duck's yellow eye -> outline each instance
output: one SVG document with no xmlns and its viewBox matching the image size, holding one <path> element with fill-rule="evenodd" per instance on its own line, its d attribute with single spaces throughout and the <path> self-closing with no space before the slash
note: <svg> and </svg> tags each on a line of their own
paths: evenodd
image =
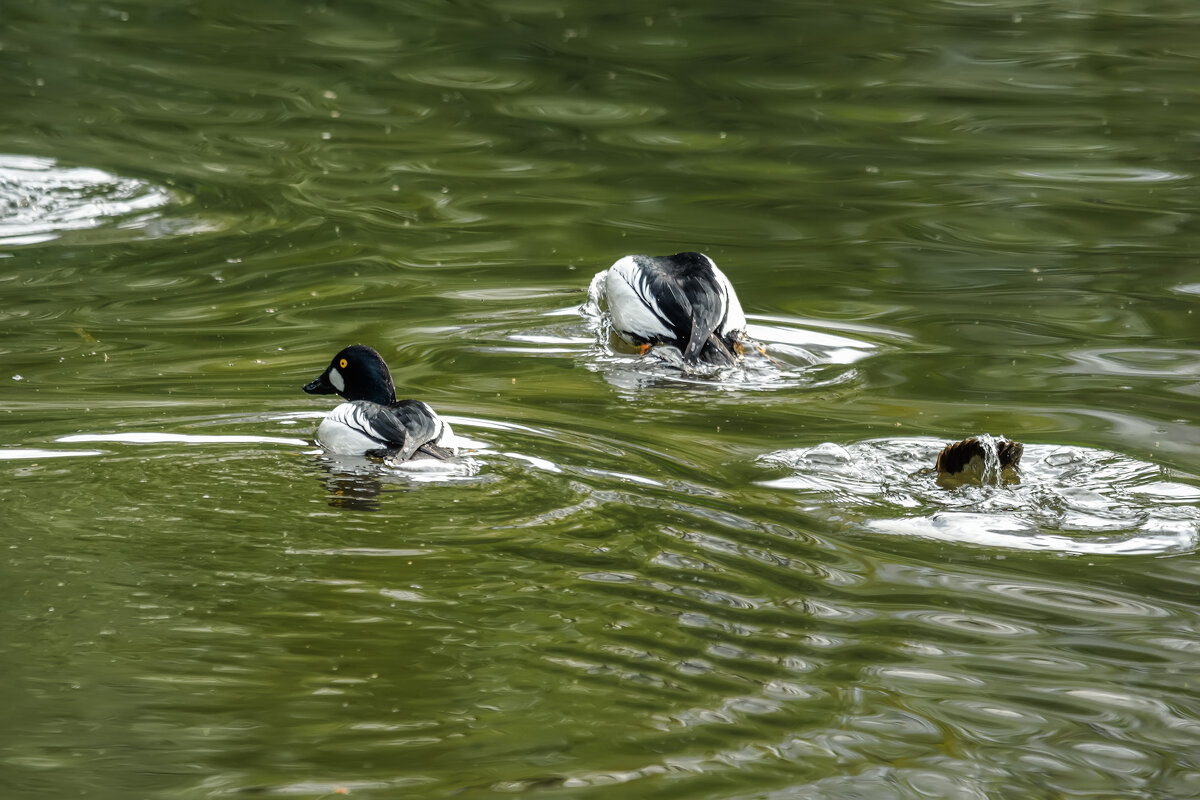
<svg viewBox="0 0 1200 800">
<path fill-rule="evenodd" d="M 348 363 L 347 359 L 344 358 L 339 360 L 339 366 L 343 369 L 347 367 Z"/>
</svg>

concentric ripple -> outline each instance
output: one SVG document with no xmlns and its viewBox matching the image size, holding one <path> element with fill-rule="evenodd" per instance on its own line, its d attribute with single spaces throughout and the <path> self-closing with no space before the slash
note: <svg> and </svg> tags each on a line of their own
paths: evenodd
<svg viewBox="0 0 1200 800">
<path fill-rule="evenodd" d="M 856 373 L 852 365 L 883 350 L 881 342 L 902 337 L 892 332 L 859 324 L 840 328 L 828 322 L 775 315 L 747 315 L 749 340 L 742 363 L 732 368 L 719 369 L 690 367 L 682 362 L 682 355 L 675 347 L 655 347 L 645 356 L 638 356 L 612 332 L 609 317 L 589 298 L 577 311 L 584 318 L 589 341 L 593 342 L 587 367 L 602 374 L 611 385 L 624 390 L 637 390 L 660 384 L 715 386 L 725 389 L 772 390 L 827 387 L 855 380 Z"/>
<path fill-rule="evenodd" d="M 762 486 L 794 492 L 803 498 L 824 500 L 830 518 L 856 523 L 875 532 L 986 546 L 1080 554 L 1133 554 L 1190 552 L 1196 549 L 1200 532 L 1200 482 L 1195 477 L 1174 475 L 1166 469 L 1113 452 L 1082 447 L 1027 444 L 1020 467 L 1020 485 L 941 487 L 931 467 L 945 442 L 924 438 L 899 438 L 864 441 L 843 446 L 833 443 L 766 454 L 758 459 L 763 465 L 784 468 L 793 474 L 759 482 Z"/>
<path fill-rule="evenodd" d="M 81 167 L 63 167 L 49 159 L 20 156 L 0 155 L 0 245 L 25 245 L 52 240 L 65 231 L 89 229 L 164 207 L 174 200 L 171 193 L 156 186 L 132 179 L 118 177 L 96 169 Z"/>
</svg>

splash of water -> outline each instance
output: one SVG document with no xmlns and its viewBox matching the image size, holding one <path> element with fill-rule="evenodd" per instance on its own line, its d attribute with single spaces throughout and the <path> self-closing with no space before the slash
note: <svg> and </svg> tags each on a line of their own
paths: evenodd
<svg viewBox="0 0 1200 800">
<path fill-rule="evenodd" d="M 92 168 L 59 166 L 54 160 L 21 156 L 0 155 L 0 243 L 8 245 L 25 245 L 53 240 L 66 231 L 96 228 L 111 221 L 139 213 L 144 214 L 172 202 L 172 195 L 165 190 L 133 179 L 123 178 Z"/>
<path fill-rule="evenodd" d="M 1026 445 L 1019 482 L 1009 480 L 1000 464 L 997 438 L 988 436 L 980 466 L 982 481 L 963 480 L 948 487 L 932 467 L 943 442 L 915 437 L 863 441 L 843 446 L 830 444 L 764 454 L 759 460 L 763 465 L 785 468 L 790 475 L 758 482 L 761 486 L 793 492 L 819 513 L 864 529 L 895 536 L 911 536 L 984 546 L 1078 554 L 1178 553 L 1195 551 L 1200 539 L 1200 478 L 1174 473 L 1117 453 L 1089 448 Z"/>
</svg>

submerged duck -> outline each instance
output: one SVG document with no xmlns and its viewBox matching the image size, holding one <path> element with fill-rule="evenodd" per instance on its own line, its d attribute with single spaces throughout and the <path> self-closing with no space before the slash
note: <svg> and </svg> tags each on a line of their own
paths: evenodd
<svg viewBox="0 0 1200 800">
<path fill-rule="evenodd" d="M 666 256 L 626 255 L 594 277 L 589 288 L 589 298 L 600 308 L 607 308 L 613 332 L 644 354 L 656 345 L 671 345 L 681 352 L 685 363 L 729 366 L 737 363 L 742 354 L 747 324 L 741 305 L 728 279 L 708 256 L 697 252 L 684 252 Z"/>
<path fill-rule="evenodd" d="M 322 374 L 301 388 L 308 394 L 336 394 L 348 401 L 338 406 L 322 421 L 317 433 L 318 442 L 329 451 L 339 454 L 379 456 L 397 464 L 421 456 L 443 459 L 451 458 L 455 453 L 446 443 L 454 437 L 451 428 L 426 403 L 414 400 L 396 400 L 393 381 L 385 361 L 372 347 L 356 344 L 341 350 Z"/>
<path fill-rule="evenodd" d="M 948 445 L 939 453 L 936 463 L 936 471 L 939 479 L 947 478 L 958 481 L 982 482 L 989 468 L 989 448 L 993 449 L 995 460 L 990 466 L 998 469 L 998 478 L 1005 483 L 1017 481 L 1016 471 L 1023 453 L 1023 445 L 1017 442 L 1000 438 L 985 441 L 977 437 L 971 437 L 959 442 Z"/>
</svg>

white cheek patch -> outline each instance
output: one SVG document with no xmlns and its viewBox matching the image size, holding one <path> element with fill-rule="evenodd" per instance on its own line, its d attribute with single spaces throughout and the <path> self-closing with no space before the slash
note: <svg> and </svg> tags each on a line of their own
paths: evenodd
<svg viewBox="0 0 1200 800">
<path fill-rule="evenodd" d="M 345 388 L 345 382 L 343 377 L 340 373 L 337 368 L 331 368 L 328 377 L 330 382 L 338 392 L 343 392 Z"/>
</svg>

